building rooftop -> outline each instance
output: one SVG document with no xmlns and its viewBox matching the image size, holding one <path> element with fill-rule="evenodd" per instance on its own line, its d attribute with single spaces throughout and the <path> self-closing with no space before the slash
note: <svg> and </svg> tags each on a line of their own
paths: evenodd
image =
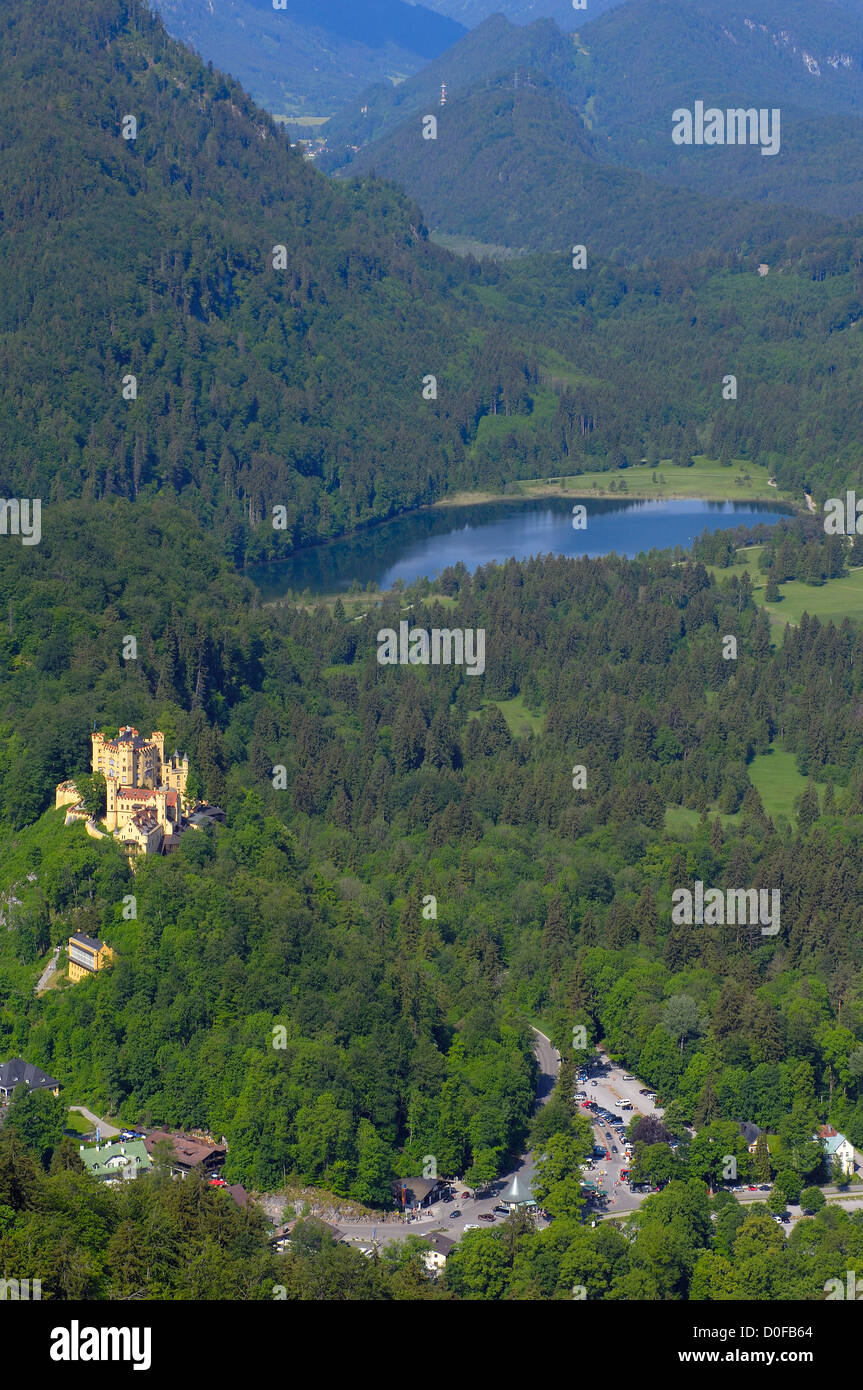
<svg viewBox="0 0 863 1390">
<path fill-rule="evenodd" d="M 34 1089 L 46 1088 L 51 1089 L 59 1087 L 60 1083 L 49 1076 L 36 1066 L 19 1058 L 0 1064 L 0 1089 L 11 1089 L 20 1084 L 25 1084 Z"/>
<path fill-rule="evenodd" d="M 148 1153 L 152 1154 L 154 1146 L 161 1141 L 168 1140 L 172 1144 L 175 1161 L 185 1167 L 197 1167 L 211 1158 L 224 1158 L 227 1149 L 222 1145 L 212 1145 L 181 1134 L 177 1134 L 162 1130 L 149 1131 L 143 1141 Z"/>
<path fill-rule="evenodd" d="M 131 1160 L 138 1170 L 148 1171 L 152 1166 L 152 1161 L 143 1142 L 139 1140 L 130 1140 L 88 1147 L 79 1146 L 79 1154 L 89 1172 L 100 1177 L 122 1172 L 124 1165 L 123 1160 Z"/>
<path fill-rule="evenodd" d="M 510 1204 L 533 1202 L 533 1194 L 519 1178 L 518 1174 L 514 1174 L 512 1179 L 506 1189 L 500 1196 L 500 1202 Z"/>
<path fill-rule="evenodd" d="M 92 951 L 97 952 L 103 948 L 104 943 L 97 938 L 93 938 L 82 932 L 75 932 L 69 939 L 70 943 L 74 943 Z"/>
</svg>

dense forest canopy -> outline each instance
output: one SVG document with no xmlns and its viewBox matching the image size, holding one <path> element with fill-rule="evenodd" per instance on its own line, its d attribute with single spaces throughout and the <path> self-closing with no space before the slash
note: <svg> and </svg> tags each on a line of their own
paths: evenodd
<svg viewBox="0 0 863 1390">
<path fill-rule="evenodd" d="M 535 1024 L 563 1048 L 577 1023 L 660 1093 L 670 1136 L 694 1127 L 721 1141 L 741 1118 L 776 1133 L 776 1159 L 801 1183 L 829 1177 L 811 1134 L 828 1120 L 863 1147 L 863 878 L 863 631 L 805 616 L 778 632 L 732 563 L 736 546 L 758 542 L 768 583 L 833 581 L 863 556 L 812 518 L 745 535 L 702 538 L 694 551 L 455 568 L 362 606 L 261 603 L 241 564 L 408 508 L 459 487 L 665 458 L 684 469 L 697 449 L 768 463 L 783 486 L 833 495 L 857 479 L 860 257 L 857 235 L 783 242 L 767 281 L 741 256 L 633 268 L 539 257 L 505 268 L 455 259 L 429 243 L 419 210 L 377 179 L 335 186 L 306 164 L 240 90 L 175 44 L 137 0 L 42 8 L 13 0 L 2 13 L 3 116 L 2 489 L 45 499 L 40 544 L 0 543 L 0 1056 L 23 1056 L 61 1081 L 61 1101 L 14 1102 L 0 1138 L 0 1263 L 13 1274 L 34 1241 L 44 1246 L 56 1297 L 206 1297 L 197 1272 L 214 1244 L 225 1296 L 270 1297 L 274 1282 L 300 1297 L 558 1297 L 576 1280 L 606 1298 L 808 1297 L 860 1255 L 860 1217 L 830 1209 L 786 1241 L 765 1212 L 709 1205 L 704 1145 L 641 1140 L 640 1170 L 669 1183 L 621 1232 L 580 1227 L 583 1199 L 560 1190 L 583 1156 L 586 1125 L 572 1114 L 569 1069 L 546 1119 L 533 1117 Z M 262 1192 L 294 1179 L 377 1208 L 392 1206 L 392 1183 L 435 1155 L 441 1172 L 493 1177 L 536 1139 L 556 1220 L 548 1231 L 471 1232 L 439 1287 L 427 1284 L 410 1243 L 381 1269 L 307 1231 L 286 1263 L 266 1247 L 260 1222 L 209 1189 L 145 1179 L 116 1194 L 93 1188 L 55 1127 L 72 1100 L 133 1123 L 207 1129 L 228 1139 L 227 1177 Z M 191 758 L 191 789 L 226 809 L 226 824 L 184 833 L 175 854 L 130 860 L 53 808 L 54 783 L 87 772 L 93 726 L 159 729 Z M 673 923 L 671 894 L 696 882 L 781 892 L 781 930 Z M 380 665 L 377 633 L 400 624 L 485 631 L 485 668 Z M 34 992 L 47 953 L 75 931 L 106 937 L 118 959 L 90 980 Z M 752 779 L 754 762 L 780 752 L 793 759 L 803 789 L 791 816 L 769 815 Z M 723 403 L 720 384 L 731 364 L 740 377 L 740 399 Z M 423 401 L 422 376 L 434 367 L 444 389 Z M 287 273 L 266 264 L 277 243 L 286 244 Z M 274 533 L 272 505 L 286 505 L 291 525 Z M 119 133 L 130 111 L 140 119 L 135 142 Z M 120 394 L 128 373 L 138 377 L 137 399 Z"/>
</svg>

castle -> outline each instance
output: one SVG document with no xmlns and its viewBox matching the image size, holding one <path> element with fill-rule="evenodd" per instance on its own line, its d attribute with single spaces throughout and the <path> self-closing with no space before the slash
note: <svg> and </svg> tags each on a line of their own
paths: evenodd
<svg viewBox="0 0 863 1390">
<path fill-rule="evenodd" d="M 91 736 L 93 773 L 103 773 L 106 784 L 106 829 L 131 852 L 149 854 L 173 849 L 185 824 L 186 786 L 189 769 L 188 757 L 175 753 L 166 759 L 162 732 L 153 732 L 147 741 L 133 726 L 123 726 L 114 739 L 93 731 Z M 80 795 L 72 780 L 57 785 L 55 806 L 72 805 L 66 820 L 86 818 L 86 813 L 78 804 Z M 193 822 L 200 823 L 200 811 Z"/>
</svg>

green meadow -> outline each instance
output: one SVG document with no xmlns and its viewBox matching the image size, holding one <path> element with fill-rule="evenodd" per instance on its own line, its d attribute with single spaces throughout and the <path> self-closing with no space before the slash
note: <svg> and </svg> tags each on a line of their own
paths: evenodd
<svg viewBox="0 0 863 1390">
<path fill-rule="evenodd" d="M 784 816 L 791 824 L 795 824 L 794 805 L 808 785 L 808 780 L 799 773 L 794 755 L 774 747 L 768 753 L 756 756 L 748 768 L 750 779 L 758 791 L 766 814 L 775 821 L 778 816 Z M 822 784 L 815 783 L 817 789 Z"/>
<path fill-rule="evenodd" d="M 789 495 L 768 485 L 768 469 L 745 461 L 735 461 L 729 468 L 703 456 L 695 456 L 693 468 L 678 468 L 666 459 L 655 465 L 639 465 L 620 470 L 588 472 L 575 475 L 525 480 L 509 484 L 504 492 L 494 493 L 479 489 L 452 494 L 435 505 L 442 506 L 462 505 L 515 497 L 527 498 L 549 496 L 597 497 L 628 496 L 639 499 L 690 498 L 709 500 L 790 501 Z M 487 417 L 480 423 L 490 432 L 499 434 L 513 431 L 515 417 Z M 578 373 L 558 359 L 551 367 L 549 378 L 568 382 L 578 380 Z M 549 403 L 541 392 L 538 409 L 547 414 Z"/>
</svg>

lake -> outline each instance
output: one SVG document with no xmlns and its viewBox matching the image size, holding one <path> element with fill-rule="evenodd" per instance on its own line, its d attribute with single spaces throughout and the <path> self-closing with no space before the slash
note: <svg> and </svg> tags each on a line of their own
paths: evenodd
<svg viewBox="0 0 863 1390">
<path fill-rule="evenodd" d="M 764 502 L 715 502 L 690 499 L 646 500 L 578 497 L 538 499 L 427 509 L 369 528 L 350 537 L 296 551 L 289 559 L 251 568 L 247 572 L 266 601 L 307 590 L 314 596 L 348 589 L 356 579 L 362 589 L 372 582 L 385 591 L 399 578 L 408 584 L 420 577 L 431 578 L 461 560 L 470 571 L 484 564 L 545 554 L 594 557 L 612 553 L 631 557 L 645 550 L 689 546 L 702 531 L 773 523 L 793 513 L 784 504 Z M 587 529 L 572 529 L 572 508 L 579 501 L 587 507 Z"/>
</svg>

